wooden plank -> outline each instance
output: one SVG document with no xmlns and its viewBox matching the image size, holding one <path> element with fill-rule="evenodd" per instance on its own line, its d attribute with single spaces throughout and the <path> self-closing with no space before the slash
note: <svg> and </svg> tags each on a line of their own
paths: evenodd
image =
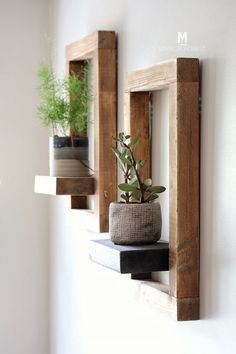
<svg viewBox="0 0 236 354">
<path fill-rule="evenodd" d="M 171 83 L 176 81 L 177 73 L 176 59 L 172 59 L 167 61 L 166 61 L 150 66 L 146 68 L 133 71 L 129 73 L 127 78 L 128 84 L 128 90 L 132 92 L 139 91 L 137 92 L 144 91 L 151 91 L 159 89 L 162 89 L 166 87 Z"/>
<path fill-rule="evenodd" d="M 82 60 L 78 61 L 70 61 L 69 64 L 69 73 L 75 72 L 74 73 L 80 74 L 82 68 L 86 65 L 86 61 L 85 60 Z"/>
<path fill-rule="evenodd" d="M 89 223 L 88 227 L 96 231 L 103 232 L 107 232 L 109 228 L 108 223 L 108 211 L 110 202 L 116 200 L 116 160 L 112 150 L 113 141 L 111 136 L 116 136 L 116 106 L 117 102 L 116 93 L 117 86 L 116 79 L 116 37 L 115 32 L 109 31 L 99 31 L 71 44 L 66 47 L 66 60 L 67 70 L 73 69 L 77 72 L 80 71 L 81 63 L 86 60 L 91 60 L 93 97 L 93 111 L 94 115 L 92 119 L 94 126 L 94 177 L 96 181 L 96 189 L 92 204 L 94 205 L 93 213 L 89 213 Z"/>
<path fill-rule="evenodd" d="M 179 321 L 186 321 L 199 320 L 200 318 L 200 308 L 199 297 L 195 297 L 197 298 L 186 298 L 176 299 L 177 303 L 177 310 L 176 319 Z"/>
<path fill-rule="evenodd" d="M 84 196 L 89 195 L 93 195 L 95 190 L 94 178 L 90 177 L 62 177 L 40 176 L 35 176 L 35 192 L 38 193 L 53 195 L 71 195 L 77 196 L 79 195 Z"/>
<path fill-rule="evenodd" d="M 153 91 L 168 88 L 169 85 L 175 82 L 198 82 L 199 80 L 198 59 L 194 58 L 176 58 L 153 65 L 146 68 L 130 72 L 127 77 L 128 91 L 132 92 L 149 91 Z"/>
<path fill-rule="evenodd" d="M 104 240 L 94 240 L 90 242 L 90 247 L 89 251 L 91 260 L 104 266 L 121 273 L 148 273 L 154 271 L 161 271 L 168 270 L 169 263 L 168 258 L 168 243 L 164 242 L 159 242 L 151 245 L 133 246 L 115 245 L 109 238 Z"/>
<path fill-rule="evenodd" d="M 152 273 L 150 272 L 148 273 L 131 273 L 131 279 L 141 280 L 148 279 L 150 279 L 148 280 L 152 279 Z"/>
<path fill-rule="evenodd" d="M 177 154 L 177 138 L 178 134 L 177 127 L 177 101 L 176 90 L 177 84 L 174 84 L 169 87 L 169 241 L 170 245 L 169 254 L 169 266 L 170 270 L 169 274 L 170 290 L 172 295 L 174 296 L 178 293 L 176 292 L 177 274 L 177 269 L 176 252 L 178 245 L 178 238 L 177 223 L 178 219 L 177 208 L 178 193 L 177 188 L 177 177 L 178 173 Z"/>
<path fill-rule="evenodd" d="M 177 72 L 176 82 L 199 82 L 200 78 L 199 67 L 199 59 L 197 58 L 176 58 Z"/>
<path fill-rule="evenodd" d="M 140 143 L 136 146 L 135 150 L 135 154 L 136 158 L 141 159 L 147 161 L 141 171 L 141 177 L 144 179 L 150 177 L 151 169 L 151 161 L 150 157 L 151 151 L 150 124 L 150 101 L 149 92 L 138 92 L 136 93 L 130 93 L 130 101 L 129 99 L 130 105 L 130 131 L 129 131 L 132 136 L 140 136 Z"/>
<path fill-rule="evenodd" d="M 73 72 L 79 75 L 81 74 L 81 72 L 82 68 L 86 66 L 86 60 L 79 60 L 74 61 L 71 61 L 67 62 L 67 72 L 68 74 Z M 87 196 L 71 196 L 71 209 L 87 209 L 88 205 L 87 198 Z"/>
<path fill-rule="evenodd" d="M 141 301 L 148 304 L 152 308 L 161 312 L 167 314 L 177 320 L 177 303 L 176 298 L 169 295 L 169 287 L 161 283 L 153 281 L 141 281 L 133 280 L 134 284 L 137 288 L 137 294 L 140 300 Z"/>
<path fill-rule="evenodd" d="M 98 118 L 99 125 L 96 130 L 99 137 L 97 144 L 97 152 L 98 154 L 97 159 L 99 162 L 99 176 L 97 188 L 98 188 L 99 202 L 100 228 L 101 232 L 107 232 L 109 229 L 109 223 L 108 219 L 109 213 L 109 206 L 112 201 L 116 201 L 117 196 L 116 173 L 116 159 L 112 150 L 113 142 L 112 136 L 116 136 L 116 114 L 117 116 L 116 108 L 117 104 L 116 89 L 116 49 L 105 49 L 103 48 L 98 50 L 98 75 L 99 79 L 98 84 Z"/>
<path fill-rule="evenodd" d="M 71 61 L 67 62 L 68 67 L 67 68 L 67 72 L 71 74 L 73 72 L 79 75 L 80 75 L 82 68 L 86 66 L 86 60 L 73 60 L 75 61 Z M 71 209 L 87 209 L 88 204 L 87 201 L 87 196 L 72 196 L 71 199 Z"/>
<path fill-rule="evenodd" d="M 187 298 L 179 299 L 170 295 L 169 292 L 169 287 L 161 283 L 153 281 L 143 281 L 133 280 L 137 295 L 140 301 L 145 302 L 154 309 L 158 310 L 160 312 L 167 314 L 177 321 L 184 321 L 199 320 L 199 298 Z"/>
<path fill-rule="evenodd" d="M 67 61 L 92 59 L 94 51 L 100 48 L 104 48 L 114 49 L 116 48 L 116 44 L 114 40 L 114 32 L 112 31 L 97 31 L 85 37 L 66 46 L 66 59 Z"/>
<path fill-rule="evenodd" d="M 181 298 L 199 297 L 199 176 L 199 112 L 198 101 L 199 83 L 185 83 L 181 82 L 170 86 L 170 163 L 169 169 L 170 177 L 170 234 L 169 238 L 170 244 L 170 283 L 171 295 Z"/>
<path fill-rule="evenodd" d="M 87 196 L 71 196 L 71 209 L 88 209 L 88 207 Z"/>
</svg>

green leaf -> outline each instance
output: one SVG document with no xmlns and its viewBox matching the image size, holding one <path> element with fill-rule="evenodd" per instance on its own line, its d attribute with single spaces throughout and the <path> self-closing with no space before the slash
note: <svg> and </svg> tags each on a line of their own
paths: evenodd
<svg viewBox="0 0 236 354">
<path fill-rule="evenodd" d="M 112 136 L 112 139 L 118 142 L 119 141 L 121 140 L 117 137 Z"/>
<path fill-rule="evenodd" d="M 137 179 L 133 178 L 129 183 L 131 185 L 137 188 L 138 187 L 138 183 Z"/>
<path fill-rule="evenodd" d="M 133 165 L 132 164 L 131 161 L 122 154 L 120 156 L 120 160 L 125 164 L 129 166 Z"/>
<path fill-rule="evenodd" d="M 117 148 L 113 147 L 112 150 L 115 154 L 119 156 L 120 154 L 120 152 Z"/>
<path fill-rule="evenodd" d="M 126 134 L 125 139 L 129 139 L 131 136 L 132 135 L 127 135 Z"/>
<path fill-rule="evenodd" d="M 138 183 L 136 175 L 130 180 L 129 184 L 130 183 L 131 185 L 135 185 L 138 186 Z"/>
<path fill-rule="evenodd" d="M 127 172 L 125 167 L 124 167 L 122 163 L 119 162 L 119 167 L 125 175 L 126 171 Z"/>
<path fill-rule="evenodd" d="M 162 193 L 167 189 L 163 186 L 153 186 L 148 189 L 150 192 L 161 193 Z"/>
<path fill-rule="evenodd" d="M 122 183 L 118 185 L 119 189 L 126 192 L 133 192 L 137 190 L 137 189 L 136 187 L 131 185 L 127 183 Z"/>
<path fill-rule="evenodd" d="M 135 200 L 140 200 L 141 196 L 141 194 L 140 190 L 136 189 L 136 190 L 132 192 L 132 196 L 133 196 L 137 199 Z"/>
<path fill-rule="evenodd" d="M 152 184 L 152 179 L 150 178 L 148 178 L 144 180 L 144 182 L 145 186 L 150 187 Z"/>
<path fill-rule="evenodd" d="M 116 156 L 118 160 L 122 163 L 121 156 L 121 154 L 119 150 L 113 147 L 112 150 Z"/>
<path fill-rule="evenodd" d="M 141 169 L 144 165 L 146 161 L 144 160 L 137 160 L 136 163 L 136 168 L 137 170 Z"/>
<path fill-rule="evenodd" d="M 159 197 L 158 194 L 154 193 L 151 194 L 147 197 L 145 201 L 148 202 L 149 202 L 153 201 Z"/>
<path fill-rule="evenodd" d="M 129 204 L 129 197 L 128 199 L 127 195 L 123 194 L 121 194 L 121 198 L 125 200 L 127 204 L 128 202 Z"/>
<path fill-rule="evenodd" d="M 137 145 L 139 142 L 139 137 L 137 136 L 133 138 L 132 138 L 131 142 L 127 145 L 130 147 Z"/>
</svg>

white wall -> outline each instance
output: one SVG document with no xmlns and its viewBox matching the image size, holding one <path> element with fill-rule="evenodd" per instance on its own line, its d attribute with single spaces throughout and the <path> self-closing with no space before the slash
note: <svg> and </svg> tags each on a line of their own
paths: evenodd
<svg viewBox="0 0 236 354">
<path fill-rule="evenodd" d="M 201 154 L 201 321 L 178 323 L 137 301 L 123 277 L 110 271 L 89 263 L 87 256 L 87 240 L 95 236 L 81 228 L 82 221 L 75 212 L 70 212 L 68 208 L 69 202 L 67 198 L 54 198 L 51 202 L 51 281 L 52 285 L 51 298 L 51 354 L 94 354 L 143 353 L 210 354 L 232 354 L 236 352 L 235 334 L 236 322 L 236 237 L 236 222 L 234 204 L 236 192 L 236 98 L 236 51 L 235 47 L 236 25 L 235 19 L 236 3 L 232 0 L 184 0 L 180 1 L 168 0 L 85 0 L 52 0 L 52 34 L 54 46 L 54 61 L 57 72 L 61 73 L 64 69 L 64 51 L 65 45 L 96 30 L 114 30 L 118 32 L 119 112 L 119 129 L 123 128 L 123 105 L 124 75 L 126 71 L 146 66 L 175 56 L 199 57 L 202 62 L 202 129 Z M 188 32 L 188 47 L 180 47 L 177 43 L 177 31 Z"/>
<path fill-rule="evenodd" d="M 38 66 L 45 56 L 47 51 L 47 45 L 45 45 L 44 33 L 48 31 L 48 0 L 13 0 L 5 1 L 1 0 L 0 5 L 0 171 L 0 316 L 0 354 L 49 354 L 48 314 L 49 310 L 48 259 L 49 255 L 48 248 L 48 201 L 46 197 L 34 194 L 34 174 L 47 173 L 47 147 L 48 143 L 47 130 L 41 127 L 36 117 L 36 106 L 39 100 L 36 88 L 38 84 L 36 75 Z"/>
</svg>

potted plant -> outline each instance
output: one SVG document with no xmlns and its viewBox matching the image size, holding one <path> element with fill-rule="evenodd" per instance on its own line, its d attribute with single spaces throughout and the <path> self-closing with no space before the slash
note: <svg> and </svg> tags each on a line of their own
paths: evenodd
<svg viewBox="0 0 236 354">
<path fill-rule="evenodd" d="M 164 192 L 166 188 L 162 186 L 152 186 L 152 180 L 149 178 L 142 180 L 140 172 L 146 161 L 136 159 L 134 155 L 135 146 L 140 142 L 138 137 L 132 137 L 121 132 L 118 137 L 114 138 L 117 142 L 117 147 L 112 148 L 117 158 L 124 177 L 124 182 L 117 186 L 121 191 L 122 202 L 114 202 L 110 204 L 109 213 L 109 228 L 111 240 L 116 244 L 148 244 L 157 242 L 161 236 L 161 231 L 162 221 L 160 204 L 156 200 L 160 193 Z"/>
<path fill-rule="evenodd" d="M 57 79 L 51 69 L 43 65 L 38 69 L 38 76 L 40 80 L 39 93 L 40 91 L 41 101 L 38 107 L 38 115 L 43 125 L 50 128 L 53 136 L 50 139 L 50 175 L 55 176 L 88 176 L 91 170 L 88 166 L 88 141 L 87 132 L 89 104 L 92 98 L 91 90 L 87 84 L 88 72 L 86 67 L 82 68 L 80 75 L 73 73 L 62 79 Z"/>
</svg>

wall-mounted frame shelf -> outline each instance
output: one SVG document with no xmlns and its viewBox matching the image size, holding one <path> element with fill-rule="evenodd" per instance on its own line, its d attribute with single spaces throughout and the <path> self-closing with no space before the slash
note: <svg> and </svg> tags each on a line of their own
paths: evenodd
<svg viewBox="0 0 236 354">
<path fill-rule="evenodd" d="M 150 274 L 144 271 L 136 277 L 132 277 L 140 280 L 132 280 L 137 286 L 140 296 L 147 302 L 160 310 L 169 314 L 177 320 L 183 321 L 199 319 L 199 243 L 200 205 L 199 201 L 200 179 L 199 167 L 200 163 L 200 124 L 199 101 L 199 60 L 195 58 L 178 58 L 156 64 L 143 69 L 130 72 L 127 77 L 127 86 L 125 95 L 126 119 L 126 133 L 140 137 L 140 143 L 137 147 L 135 153 L 141 159 L 147 161 L 142 172 L 145 179 L 151 175 L 151 150 L 150 121 L 152 92 L 165 89 L 169 90 L 169 286 L 148 279 Z M 115 256 L 115 265 L 109 265 L 108 256 L 114 257 L 114 247 L 110 247 L 110 250 L 106 249 L 105 254 L 94 260 L 116 270 L 120 270 L 120 250 Z M 102 242 L 103 251 L 104 253 L 104 242 Z"/>
<path fill-rule="evenodd" d="M 94 171 L 93 178 L 89 177 L 80 179 L 68 178 L 64 179 L 57 177 L 36 177 L 36 189 L 38 193 L 71 195 L 71 208 L 76 210 L 78 214 L 80 209 L 84 209 L 81 215 L 84 219 L 84 212 L 88 211 L 86 220 L 88 221 L 87 228 L 97 232 L 108 232 L 108 211 L 110 202 L 116 200 L 116 160 L 112 150 L 112 141 L 111 137 L 116 135 L 116 108 L 117 104 L 116 91 L 116 34 L 112 31 L 98 31 L 66 46 L 66 68 L 68 73 L 72 72 L 79 73 L 84 65 L 89 64 L 93 99 L 92 102 L 92 121 L 94 132 L 94 137 L 92 140 L 94 163 L 93 169 Z M 61 193 L 66 184 L 67 189 Z M 87 196 L 92 195 L 92 201 Z"/>
<path fill-rule="evenodd" d="M 90 241 L 89 252 L 91 260 L 99 264 L 121 273 L 123 274 L 127 273 L 131 273 L 135 274 L 140 273 L 148 273 L 156 271 L 165 271 L 169 269 L 169 245 L 165 242 L 159 242 L 154 244 L 134 246 L 116 245 L 109 239 L 104 239 L 102 240 L 94 240 Z"/>
<path fill-rule="evenodd" d="M 52 195 L 63 195 L 78 196 L 82 196 L 93 195 L 95 192 L 95 179 L 92 177 L 62 177 L 40 176 L 35 176 L 35 192 L 38 193 Z"/>
<path fill-rule="evenodd" d="M 151 162 L 150 116 L 151 112 L 150 100 L 154 91 L 167 89 L 169 94 L 169 287 L 147 281 L 141 282 L 147 300 L 151 296 L 151 302 L 162 308 L 164 301 L 166 311 L 178 320 L 199 320 L 199 243 L 200 205 L 199 200 L 200 178 L 199 170 L 200 162 L 200 124 L 199 101 L 199 60 L 195 58 L 175 58 L 143 69 L 130 72 L 127 77 L 127 86 L 125 95 L 126 117 L 126 132 L 140 136 L 141 141 L 135 152 L 139 158 Z M 144 177 L 150 176 L 150 164 L 145 164 Z"/>
</svg>

